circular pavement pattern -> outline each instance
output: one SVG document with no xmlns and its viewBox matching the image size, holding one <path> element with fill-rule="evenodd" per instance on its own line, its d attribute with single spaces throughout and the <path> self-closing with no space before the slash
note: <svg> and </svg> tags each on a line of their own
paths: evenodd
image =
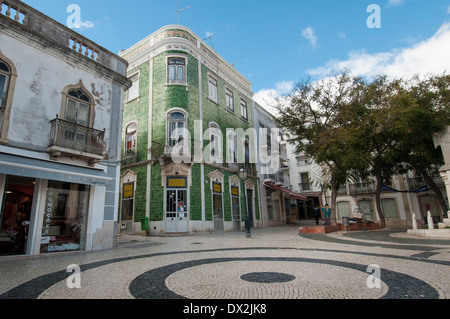
<svg viewBox="0 0 450 319">
<path fill-rule="evenodd" d="M 281 273 L 273 272 L 253 272 L 255 273 L 250 273 L 243 275 L 240 277 L 241 279 L 249 282 L 260 283 L 280 283 L 289 282 L 295 280 L 296 278 L 295 276 Z"/>
<path fill-rule="evenodd" d="M 387 286 L 383 284 L 380 289 L 369 289 L 366 283 L 369 275 L 360 271 L 327 264 L 317 264 L 310 262 L 280 261 L 274 260 L 269 263 L 247 260 L 236 260 L 226 262 L 208 263 L 186 268 L 169 275 L 165 282 L 166 287 L 178 295 L 190 299 L 307 299 L 316 298 L 319 290 L 322 298 L 353 299 L 362 298 L 366 299 L 381 298 L 387 291 Z M 317 276 L 318 272 L 322 276 Z"/>
<path fill-rule="evenodd" d="M 426 282 L 402 273 L 383 269 L 380 288 L 368 288 L 367 281 L 370 275 L 367 271 L 367 265 L 362 265 L 351 263 L 328 260 L 301 258 L 282 258 L 270 257 L 236 258 L 231 257 L 210 259 L 194 260 L 166 266 L 148 271 L 135 278 L 129 285 L 129 293 L 137 299 L 303 299 L 319 298 L 324 299 L 433 299 L 440 298 L 438 292 Z M 274 269 L 284 274 L 294 276 L 295 280 L 283 283 L 256 283 L 243 280 L 242 276 L 257 272 L 273 273 Z M 317 276 L 317 272 L 322 272 L 321 277 Z"/>
</svg>

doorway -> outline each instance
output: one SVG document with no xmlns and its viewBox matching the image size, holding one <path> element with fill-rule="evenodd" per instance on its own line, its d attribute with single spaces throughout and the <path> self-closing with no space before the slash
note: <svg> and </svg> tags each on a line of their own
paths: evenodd
<svg viewBox="0 0 450 319">
<path fill-rule="evenodd" d="M 222 200 L 222 184 L 220 183 L 213 183 L 213 209 L 214 227 L 214 231 L 217 232 L 224 232 L 224 218 Z"/>
<path fill-rule="evenodd" d="M 250 229 L 254 227 L 253 214 L 253 190 L 251 189 L 247 189 L 247 212 L 249 220 L 250 225 Z"/>
<path fill-rule="evenodd" d="M 32 211 L 32 207 L 35 184 L 35 179 L 31 178 L 15 176 L 7 176 L 5 186 L 2 204 L 1 203 L 0 220 L 1 225 L 0 236 L 0 255 L 11 255 L 26 254 L 28 238 L 28 234 Z"/>
<path fill-rule="evenodd" d="M 165 219 L 166 223 L 166 227 L 165 231 L 168 233 L 184 233 L 188 232 L 188 220 L 187 197 L 187 189 L 166 189 L 166 217 Z"/>
</svg>

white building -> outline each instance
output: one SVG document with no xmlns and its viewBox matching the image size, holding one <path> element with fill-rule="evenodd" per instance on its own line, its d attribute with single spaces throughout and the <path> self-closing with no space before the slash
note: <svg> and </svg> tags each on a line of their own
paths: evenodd
<svg viewBox="0 0 450 319">
<path fill-rule="evenodd" d="M 93 250 L 110 248 L 114 245 L 117 216 L 122 105 L 123 91 L 130 84 L 125 75 L 128 62 L 25 4 L 17 0 L 0 1 L 0 194 L 1 212 L 0 254 L 22 253 L 37 254 L 56 251 Z"/>
<path fill-rule="evenodd" d="M 293 160 L 290 158 L 291 146 L 284 137 L 282 132 L 277 128 L 272 114 L 271 114 L 256 102 L 253 102 L 253 124 L 258 134 L 259 155 L 258 174 L 260 185 L 261 211 L 264 227 L 283 224 L 297 220 L 299 216 L 299 209 L 305 207 L 307 202 L 307 197 L 299 193 L 297 188 L 293 187 L 292 170 L 292 166 Z M 264 167 L 267 167 L 275 165 L 275 170 L 264 172 Z M 279 130 L 272 132 L 272 129 Z"/>
</svg>

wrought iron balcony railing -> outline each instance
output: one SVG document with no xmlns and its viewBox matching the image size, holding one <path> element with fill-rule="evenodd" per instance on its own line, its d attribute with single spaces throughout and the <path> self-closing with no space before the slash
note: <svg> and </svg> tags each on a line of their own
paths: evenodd
<svg viewBox="0 0 450 319">
<path fill-rule="evenodd" d="M 354 183 L 349 185 L 350 193 L 351 195 L 360 194 L 370 194 L 375 193 L 376 189 L 375 184 L 374 182 L 363 182 L 361 183 Z"/>
<path fill-rule="evenodd" d="M 302 192 L 308 192 L 312 191 L 312 184 L 310 182 L 307 182 L 303 183 L 299 183 L 299 191 Z"/>
<path fill-rule="evenodd" d="M 102 159 L 105 147 L 105 131 L 101 131 L 69 122 L 58 118 L 51 121 L 51 128 L 48 151 L 52 153 L 52 157 L 56 157 L 64 153 L 72 156 L 90 159 Z"/>
<path fill-rule="evenodd" d="M 408 190 L 416 190 L 424 186 L 430 186 L 425 180 L 423 177 L 416 177 L 414 178 L 408 178 L 407 180 Z M 431 177 L 433 180 L 437 187 L 445 187 L 445 184 L 441 176 L 436 175 Z"/>
</svg>

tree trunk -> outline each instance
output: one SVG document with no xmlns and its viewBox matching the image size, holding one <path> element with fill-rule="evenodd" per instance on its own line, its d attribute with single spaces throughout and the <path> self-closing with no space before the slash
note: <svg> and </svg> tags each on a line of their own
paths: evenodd
<svg viewBox="0 0 450 319">
<path fill-rule="evenodd" d="M 424 169 L 419 167 L 420 168 L 416 168 L 416 169 L 424 178 L 427 184 L 432 188 L 436 195 L 440 204 L 443 213 L 442 217 L 444 218 L 448 218 L 447 214 L 448 210 L 448 208 L 445 202 L 444 197 L 442 193 L 435 183 L 433 179 L 429 176 L 428 172 Z"/>
<path fill-rule="evenodd" d="M 338 192 L 338 188 L 336 185 L 336 178 L 332 177 L 330 183 L 331 181 L 331 201 L 330 205 L 331 211 L 331 219 L 334 220 L 337 225 L 337 203 L 336 203 Z"/>
<path fill-rule="evenodd" d="M 382 210 L 381 199 L 381 193 L 382 179 L 381 175 L 377 174 L 376 177 L 376 197 L 375 195 L 376 207 L 377 212 L 380 222 L 380 226 L 381 228 L 385 228 L 386 224 L 385 223 L 385 218 Z"/>
</svg>

